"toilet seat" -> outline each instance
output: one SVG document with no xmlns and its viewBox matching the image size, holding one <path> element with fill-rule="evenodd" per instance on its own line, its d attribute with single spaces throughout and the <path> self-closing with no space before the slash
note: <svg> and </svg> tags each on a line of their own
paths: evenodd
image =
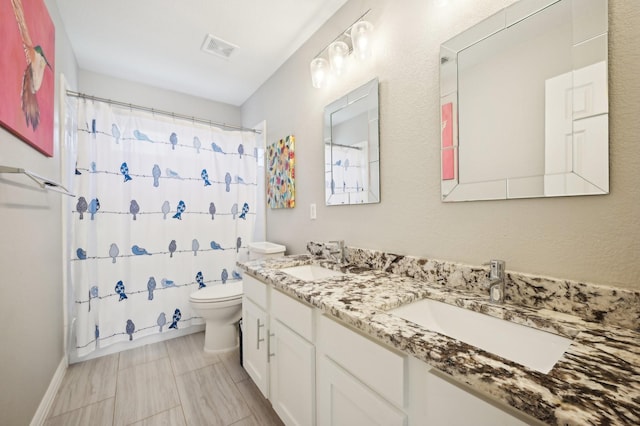
<svg viewBox="0 0 640 426">
<path fill-rule="evenodd" d="M 195 303 L 213 303 L 230 301 L 242 298 L 243 292 L 243 285 L 242 281 L 236 281 L 226 284 L 214 285 L 202 288 L 194 292 L 190 296 L 190 302 Z"/>
</svg>

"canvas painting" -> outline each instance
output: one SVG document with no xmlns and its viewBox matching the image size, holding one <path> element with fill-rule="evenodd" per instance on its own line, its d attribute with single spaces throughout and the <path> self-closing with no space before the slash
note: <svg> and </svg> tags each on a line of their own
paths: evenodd
<svg viewBox="0 0 640 426">
<path fill-rule="evenodd" d="M 43 0 L 7 0 L 0 3 L 0 124 L 9 131 L 49 157 L 53 156 L 53 128 L 55 72 L 55 29 Z"/>
<path fill-rule="evenodd" d="M 267 147 L 267 204 L 272 208 L 291 208 L 295 207 L 295 159 L 294 151 L 295 139 L 293 134 L 272 144 Z"/>
</svg>

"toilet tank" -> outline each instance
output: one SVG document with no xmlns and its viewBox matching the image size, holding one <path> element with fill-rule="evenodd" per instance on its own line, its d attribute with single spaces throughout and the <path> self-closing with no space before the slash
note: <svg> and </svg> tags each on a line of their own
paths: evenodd
<svg viewBox="0 0 640 426">
<path fill-rule="evenodd" d="M 249 244 L 249 260 L 253 260 L 265 258 L 275 257 L 279 257 L 284 255 L 286 248 L 285 246 L 269 242 L 253 242 Z"/>
</svg>

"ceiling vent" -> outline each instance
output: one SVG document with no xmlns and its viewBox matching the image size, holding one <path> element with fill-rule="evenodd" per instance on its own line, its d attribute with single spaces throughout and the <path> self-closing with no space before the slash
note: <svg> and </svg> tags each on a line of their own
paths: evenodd
<svg viewBox="0 0 640 426">
<path fill-rule="evenodd" d="M 205 39 L 201 48 L 202 51 L 221 57 L 225 59 L 229 59 L 238 49 L 239 47 L 214 36 L 209 33 L 205 38 Z"/>
</svg>

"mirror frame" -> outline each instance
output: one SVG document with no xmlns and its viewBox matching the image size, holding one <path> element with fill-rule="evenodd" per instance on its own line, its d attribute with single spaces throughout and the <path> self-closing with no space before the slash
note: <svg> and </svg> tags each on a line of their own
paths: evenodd
<svg viewBox="0 0 640 426">
<path fill-rule="evenodd" d="M 380 203 L 380 169 L 379 164 L 380 160 L 379 133 L 379 82 L 377 77 L 373 79 L 326 106 L 324 110 L 324 118 L 325 176 L 325 202 L 327 206 L 363 204 Z M 337 166 L 347 168 L 347 165 L 339 165 L 334 161 L 333 147 L 338 145 L 334 142 L 333 120 L 338 114 L 353 113 L 355 118 L 366 112 L 367 116 L 367 169 L 366 173 L 368 184 L 358 188 L 354 191 L 347 191 L 336 194 L 334 174 Z M 344 148 L 352 148 L 349 146 L 340 144 Z M 353 167 L 360 167 L 357 163 Z M 362 149 L 356 147 L 352 149 Z"/>
<path fill-rule="evenodd" d="M 585 195 L 609 194 L 608 76 L 608 0 L 579 0 L 584 4 L 571 3 L 573 41 L 572 46 L 573 79 L 577 81 L 576 72 L 583 66 L 580 61 L 587 61 L 581 56 L 587 56 L 581 48 L 587 41 L 596 40 L 595 47 L 605 63 L 598 69 L 604 73 L 603 95 L 606 110 L 598 114 L 600 118 L 598 131 L 601 136 L 597 150 L 590 158 L 597 156 L 600 160 L 597 184 L 593 184 L 576 172 L 575 162 L 567 173 L 551 174 L 521 178 L 506 177 L 502 179 L 483 182 L 459 183 L 459 121 L 465 117 L 459 117 L 458 56 L 464 50 L 507 29 L 557 3 L 570 0 L 520 0 L 477 24 L 442 44 L 440 51 L 441 142 L 441 197 L 444 202 Z M 571 140 L 578 140 L 576 120 L 590 116 L 578 111 L 574 100 Z M 554 192 L 554 185 L 561 188 L 562 184 L 580 188 L 569 193 Z M 575 101 L 578 84 L 574 82 L 572 92 Z M 586 11 L 598 11 L 590 14 L 579 7 L 585 6 Z M 537 193 L 542 186 L 542 194 Z"/>
</svg>

